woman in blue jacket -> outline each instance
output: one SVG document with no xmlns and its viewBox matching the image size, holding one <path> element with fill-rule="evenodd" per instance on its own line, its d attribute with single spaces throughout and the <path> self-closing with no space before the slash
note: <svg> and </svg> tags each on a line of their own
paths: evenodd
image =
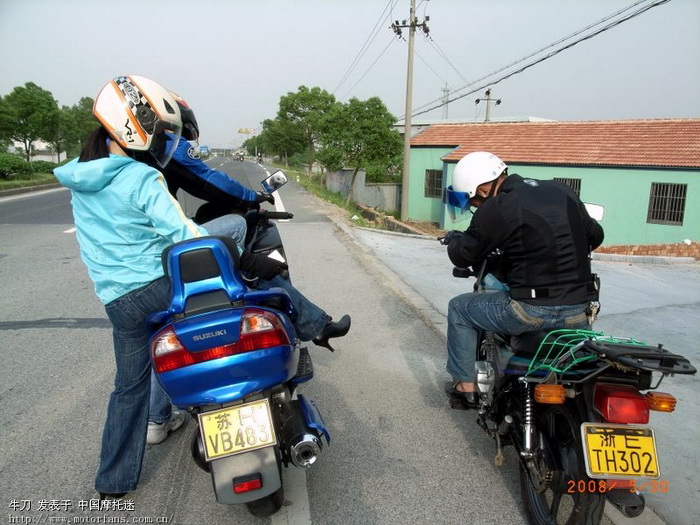
<svg viewBox="0 0 700 525">
<path fill-rule="evenodd" d="M 146 441 L 150 386 L 150 364 L 146 320 L 151 313 L 166 309 L 170 299 L 170 285 L 162 269 L 161 256 L 164 248 L 183 240 L 208 234 L 185 216 L 177 202 L 170 194 L 160 171 L 147 165 L 144 160 L 152 157 L 161 169 L 170 161 L 180 137 L 182 122 L 178 104 L 168 90 L 148 78 L 130 75 L 115 78 L 104 86 L 95 99 L 93 113 L 101 125 L 88 138 L 80 157 L 54 171 L 59 182 L 71 190 L 73 213 L 81 256 L 112 324 L 116 371 L 114 389 L 110 397 L 102 439 L 100 462 L 95 484 L 101 498 L 120 497 L 136 488 L 140 475 Z M 317 329 L 318 336 L 344 335 L 349 327 L 349 318 L 343 334 L 323 311 L 294 290 L 301 311 Z M 272 279 L 284 268 L 274 260 L 243 253 L 241 259 L 245 270 L 264 279 Z"/>
</svg>

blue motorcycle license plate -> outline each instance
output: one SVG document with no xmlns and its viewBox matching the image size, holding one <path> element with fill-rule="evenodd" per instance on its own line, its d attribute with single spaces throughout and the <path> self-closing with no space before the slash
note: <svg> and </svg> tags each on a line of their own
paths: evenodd
<svg viewBox="0 0 700 525">
<path fill-rule="evenodd" d="M 581 428 L 586 469 L 588 476 L 592 478 L 608 478 L 625 479 L 648 478 L 655 479 L 659 478 L 659 470 L 656 447 L 653 429 L 649 427 L 626 425 L 587 423 L 582 423 Z"/>
<path fill-rule="evenodd" d="M 198 415 L 201 436 L 205 446 L 205 458 L 209 461 L 277 444 L 268 399 L 257 401 L 204 413 Z"/>
</svg>

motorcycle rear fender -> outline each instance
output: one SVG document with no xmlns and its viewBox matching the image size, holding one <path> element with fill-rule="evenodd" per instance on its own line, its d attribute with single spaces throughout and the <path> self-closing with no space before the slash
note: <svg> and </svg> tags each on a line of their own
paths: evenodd
<svg viewBox="0 0 700 525">
<path fill-rule="evenodd" d="M 215 460 L 210 463 L 212 480 L 218 503 L 230 505 L 245 503 L 260 499 L 273 493 L 281 487 L 280 465 L 274 446 L 263 448 L 228 457 Z M 261 475 L 263 485 L 260 489 L 236 495 L 233 490 L 233 479 L 258 473 Z"/>
</svg>

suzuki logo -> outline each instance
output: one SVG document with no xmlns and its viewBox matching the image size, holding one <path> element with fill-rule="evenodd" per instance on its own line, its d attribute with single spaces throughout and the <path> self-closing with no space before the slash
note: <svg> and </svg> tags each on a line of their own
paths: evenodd
<svg viewBox="0 0 700 525">
<path fill-rule="evenodd" d="M 215 337 L 226 335 L 227 332 L 226 329 L 222 329 L 193 336 L 193 341 L 199 341 L 204 340 Z"/>
</svg>

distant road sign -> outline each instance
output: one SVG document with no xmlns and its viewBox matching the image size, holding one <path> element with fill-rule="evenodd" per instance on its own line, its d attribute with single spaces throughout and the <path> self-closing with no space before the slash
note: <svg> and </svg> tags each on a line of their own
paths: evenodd
<svg viewBox="0 0 700 525">
<path fill-rule="evenodd" d="M 209 147 L 205 145 L 201 145 L 203 146 L 200 146 L 200 154 L 204 155 L 208 155 L 209 153 Z"/>
</svg>

